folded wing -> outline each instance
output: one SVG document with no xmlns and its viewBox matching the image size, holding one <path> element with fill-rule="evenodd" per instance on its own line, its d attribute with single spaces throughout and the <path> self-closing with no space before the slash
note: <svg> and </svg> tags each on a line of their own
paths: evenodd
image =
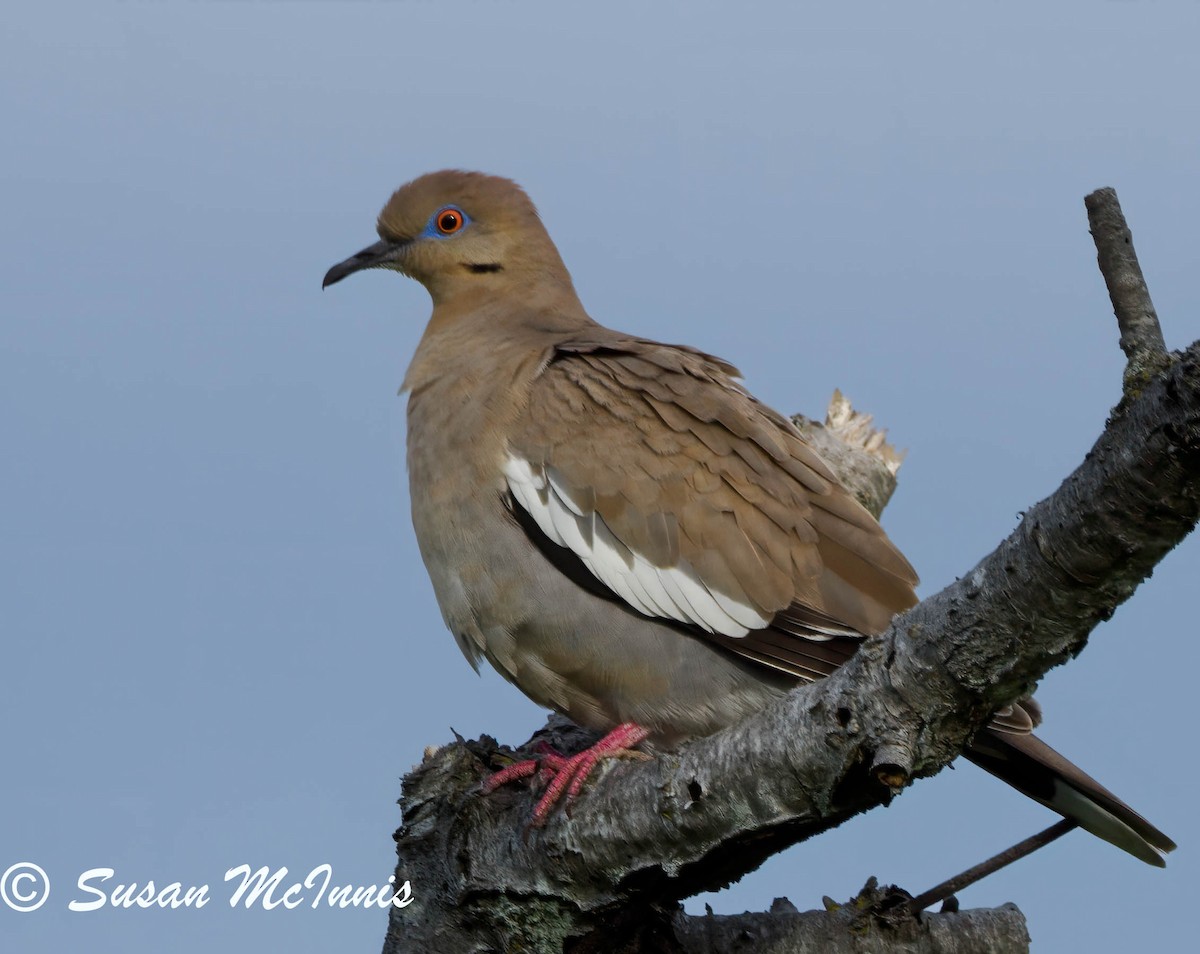
<svg viewBox="0 0 1200 954">
<path fill-rule="evenodd" d="M 513 500 L 551 543 L 566 549 L 599 583 L 637 613 L 694 627 L 725 644 L 769 628 L 816 640 L 881 631 L 895 613 L 913 604 L 916 575 L 873 518 L 840 485 L 791 424 L 744 392 L 729 365 L 691 350 L 613 335 L 611 339 L 562 345 L 535 384 L 523 420 L 510 439 L 505 475 Z M 586 435 L 577 425 L 587 419 Z"/>
</svg>

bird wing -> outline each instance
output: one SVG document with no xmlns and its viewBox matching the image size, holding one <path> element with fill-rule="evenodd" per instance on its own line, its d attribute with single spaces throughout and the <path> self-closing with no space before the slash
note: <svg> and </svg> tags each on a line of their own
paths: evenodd
<svg viewBox="0 0 1200 954">
<path fill-rule="evenodd" d="M 598 331 L 596 338 L 561 342 L 534 382 L 521 419 L 510 435 L 505 473 L 515 512 L 526 528 L 560 549 L 557 564 L 587 588 L 604 590 L 644 616 L 685 625 L 746 656 L 777 655 L 799 636 L 833 642 L 883 630 L 894 614 L 915 603 L 916 574 L 869 513 L 846 491 L 790 422 L 752 398 L 737 381 L 734 367 L 697 351 Z M 796 675 L 823 675 L 840 665 L 853 649 L 827 646 L 820 665 Z"/>
</svg>

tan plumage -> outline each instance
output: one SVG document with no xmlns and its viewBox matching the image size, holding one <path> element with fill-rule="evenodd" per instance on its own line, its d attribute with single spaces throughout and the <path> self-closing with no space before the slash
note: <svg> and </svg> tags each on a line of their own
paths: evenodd
<svg viewBox="0 0 1200 954">
<path fill-rule="evenodd" d="M 916 575 L 873 519 L 839 484 L 790 423 L 749 396 L 731 377 L 737 372 L 727 364 L 699 353 L 609 333 L 592 335 L 595 341 L 568 341 L 533 384 L 528 405 L 509 437 L 510 449 L 537 465 L 552 467 L 577 503 L 594 510 L 621 542 L 660 566 L 686 559 L 709 588 L 752 605 L 770 619 L 792 608 L 813 610 L 847 633 L 882 631 L 895 613 L 913 604 Z"/>
<path fill-rule="evenodd" d="M 789 421 L 748 395 L 731 364 L 689 348 L 662 344 L 608 330 L 589 318 L 531 202 L 513 182 L 477 173 L 441 172 L 422 177 L 398 190 L 378 218 L 381 241 L 329 270 L 326 286 L 362 268 L 389 267 L 422 281 L 433 297 L 434 311 L 404 382 L 410 393 L 408 451 L 414 527 L 447 624 L 472 663 L 482 655 L 531 697 L 596 730 L 637 722 L 664 746 L 714 731 L 767 704 L 799 680 L 821 679 L 850 657 L 862 636 L 884 630 L 893 616 L 914 604 L 917 576 L 877 523 L 852 497 Z M 1157 864 L 1173 842 L 1030 733 L 1041 714 L 1028 700 L 999 712 L 968 754 L 983 767 L 1142 859 Z"/>
</svg>

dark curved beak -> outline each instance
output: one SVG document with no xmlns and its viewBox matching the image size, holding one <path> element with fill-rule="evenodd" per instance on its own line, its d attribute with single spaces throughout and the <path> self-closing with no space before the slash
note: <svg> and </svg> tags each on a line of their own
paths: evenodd
<svg viewBox="0 0 1200 954">
<path fill-rule="evenodd" d="M 329 269 L 322 282 L 322 289 L 327 288 L 351 274 L 366 269 L 389 266 L 395 263 L 401 258 L 408 243 L 381 240 Z"/>
</svg>

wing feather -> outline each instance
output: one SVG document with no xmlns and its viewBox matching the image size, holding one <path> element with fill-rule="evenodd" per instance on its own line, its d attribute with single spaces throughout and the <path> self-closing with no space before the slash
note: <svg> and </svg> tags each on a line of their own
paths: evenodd
<svg viewBox="0 0 1200 954">
<path fill-rule="evenodd" d="M 914 603 L 915 574 L 869 514 L 835 481 L 827 466 L 787 421 L 751 398 L 735 379 L 736 369 L 699 352 L 613 335 L 562 344 L 534 384 L 522 419 L 510 439 L 505 475 L 512 497 L 550 541 L 571 551 L 597 580 L 639 613 L 696 627 L 712 636 L 740 642 L 780 664 L 781 646 L 744 639 L 777 621 L 784 642 L 800 634 L 818 640 L 882 630 L 891 615 Z"/>
</svg>

